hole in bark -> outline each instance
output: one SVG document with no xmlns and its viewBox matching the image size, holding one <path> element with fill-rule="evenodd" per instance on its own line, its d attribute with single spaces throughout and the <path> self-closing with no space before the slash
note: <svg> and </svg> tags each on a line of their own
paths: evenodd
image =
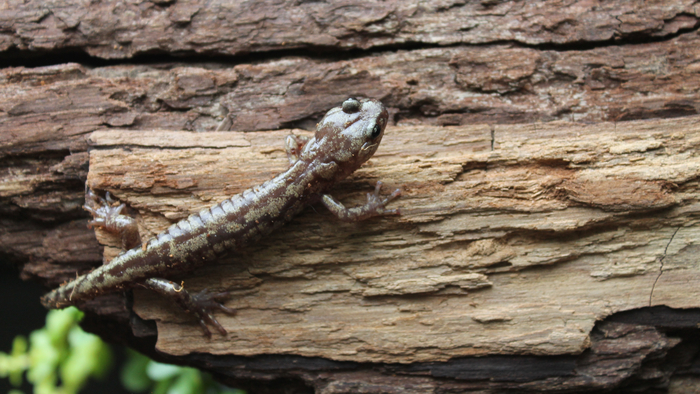
<svg viewBox="0 0 700 394">
<path fill-rule="evenodd" d="M 610 316 L 605 320 L 616 322 L 639 325 L 655 326 L 659 328 L 670 329 L 697 329 L 700 321 L 700 308 L 682 309 L 676 309 L 665 306 L 653 306 L 655 307 L 642 308 L 620 312 Z"/>
<path fill-rule="evenodd" d="M 698 111 L 692 103 L 688 102 L 671 102 L 666 104 L 661 108 L 657 109 L 639 108 L 633 109 L 629 111 L 621 111 L 611 110 L 609 116 L 609 120 L 619 121 L 638 120 L 656 118 L 673 118 L 690 116 L 698 114 Z"/>
<path fill-rule="evenodd" d="M 487 268 L 492 269 L 501 268 L 505 268 L 512 267 L 513 265 L 513 264 L 507 261 L 501 261 L 503 262 L 498 262 L 494 264 L 488 266 Z"/>
</svg>

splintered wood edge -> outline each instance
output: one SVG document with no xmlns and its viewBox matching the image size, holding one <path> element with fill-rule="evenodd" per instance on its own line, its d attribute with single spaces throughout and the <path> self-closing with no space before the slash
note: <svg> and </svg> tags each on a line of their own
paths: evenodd
<svg viewBox="0 0 700 394">
<path fill-rule="evenodd" d="M 241 254 L 183 277 L 190 289 L 226 289 L 233 295 L 226 305 L 239 311 L 235 317 L 217 316 L 230 335 L 207 340 L 195 324 L 167 302 L 147 292 L 136 291 L 135 309 L 139 315 L 158 322 L 158 350 L 179 356 L 193 352 L 242 355 L 292 354 L 341 360 L 387 362 L 443 361 L 456 356 L 496 354 L 573 354 L 585 350 L 594 321 L 619 311 L 659 304 L 682 308 L 699 307 L 700 269 L 691 257 L 699 242 L 697 184 L 700 173 L 698 116 L 685 118 L 586 125 L 560 122 L 543 124 L 454 127 L 389 127 L 377 155 L 332 192 L 350 204 L 360 203 L 377 179 L 402 190 L 402 197 L 391 204 L 402 209 L 402 216 L 381 218 L 354 224 L 337 223 L 320 207 L 306 211 L 285 228 Z M 145 140 L 143 131 L 107 131 L 92 134 L 88 186 L 109 191 L 134 209 L 144 233 L 152 236 L 173 222 L 269 178 L 288 166 L 282 140 L 289 130 L 269 132 L 216 134 L 216 138 L 188 132 L 159 132 L 158 138 Z"/>
</svg>

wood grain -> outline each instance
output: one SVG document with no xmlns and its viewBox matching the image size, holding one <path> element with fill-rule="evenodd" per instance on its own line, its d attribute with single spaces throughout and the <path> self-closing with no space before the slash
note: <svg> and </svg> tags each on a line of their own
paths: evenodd
<svg viewBox="0 0 700 394">
<path fill-rule="evenodd" d="M 129 295 L 115 294 L 85 304 L 84 326 L 114 342 L 125 343 L 156 359 L 208 369 L 220 380 L 256 393 L 499 393 L 503 390 L 553 392 L 609 391 L 695 393 L 700 385 L 696 261 L 697 138 L 694 129 L 700 109 L 698 6 L 694 1 L 413 1 L 259 1 L 145 0 L 102 2 L 26 0 L 0 3 L 0 255 L 18 268 L 21 276 L 54 287 L 97 265 L 116 252 L 109 238 L 88 229 L 83 205 L 85 182 L 110 189 L 135 207 L 143 231 L 150 235 L 189 213 L 265 179 L 286 166 L 280 138 L 289 129 L 313 130 L 321 115 L 350 96 L 380 98 L 392 113 L 389 134 L 376 159 L 333 192 L 348 203 L 359 203 L 378 178 L 404 190 L 401 216 L 352 225 L 338 224 L 321 206 L 309 209 L 284 230 L 242 255 L 183 278 L 188 286 L 230 288 L 239 315 L 225 321 L 232 334 L 225 346 L 203 341 L 192 324 L 147 293 L 135 295 L 139 312 L 160 320 L 161 348 L 181 356 L 154 351 L 155 326 L 132 315 Z M 233 130 L 256 133 L 210 133 L 223 123 Z"/>
<path fill-rule="evenodd" d="M 620 2 L 591 1 L 582 3 L 552 0 L 544 6 L 537 0 L 511 2 L 489 1 L 470 2 L 449 0 L 422 2 L 418 0 L 370 2 L 355 1 L 333 2 L 301 1 L 246 1 L 236 2 L 191 0 L 173 1 L 169 0 L 91 3 L 87 6 L 79 0 L 62 0 L 47 4 L 38 0 L 11 3 L 0 9 L 0 49 L 46 50 L 81 48 L 92 56 L 107 59 L 120 59 L 154 53 L 239 55 L 254 52 L 266 52 L 300 48 L 322 50 L 329 48 L 343 49 L 378 48 L 403 44 L 437 45 L 476 44 L 510 41 L 533 45 L 549 43 L 561 44 L 585 42 L 602 42 L 642 36 L 664 37 L 695 26 L 698 13 L 696 2 L 688 0 L 669 2 L 647 2 L 640 0 Z"/>
<path fill-rule="evenodd" d="M 577 354 L 588 348 L 594 323 L 613 313 L 653 305 L 692 309 L 698 305 L 700 271 L 693 258 L 699 238 L 697 190 L 700 170 L 698 117 L 679 119 L 594 124 L 551 123 L 522 126 L 416 127 L 390 128 L 376 156 L 333 193 L 349 203 L 358 202 L 375 181 L 381 179 L 391 188 L 401 187 L 404 195 L 395 204 L 404 214 L 350 225 L 336 222 L 320 207 L 305 212 L 298 219 L 255 247 L 185 278 L 185 284 L 194 290 L 209 287 L 233 292 L 226 305 L 240 310 L 235 317 L 220 316 L 230 336 L 207 341 L 193 323 L 153 295 L 137 293 L 136 313 L 158 322 L 158 350 L 178 356 L 194 352 L 243 355 L 288 354 L 365 362 L 405 363 L 448 360 L 453 357 L 496 354 Z M 218 136 L 218 145 L 201 142 L 200 133 L 161 132 L 159 140 L 142 140 L 138 131 L 92 133 L 88 184 L 95 189 L 108 190 L 140 213 L 140 223 L 148 235 L 164 230 L 170 223 L 266 179 L 287 166 L 281 142 L 287 130 L 267 133 L 229 133 Z"/>
</svg>

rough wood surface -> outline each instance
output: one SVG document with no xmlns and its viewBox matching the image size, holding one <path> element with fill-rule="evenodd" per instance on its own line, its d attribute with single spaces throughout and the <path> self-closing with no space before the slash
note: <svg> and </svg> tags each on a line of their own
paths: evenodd
<svg viewBox="0 0 700 394">
<path fill-rule="evenodd" d="M 155 326 L 129 315 L 131 300 L 118 294 L 89 303 L 87 326 L 115 342 L 126 342 L 156 357 L 213 371 L 220 379 L 255 392 L 346 393 L 500 392 L 507 389 L 582 392 L 613 389 L 652 393 L 669 386 L 673 393 L 698 392 L 699 359 L 696 261 L 691 257 L 696 249 L 697 137 L 693 126 L 700 107 L 698 5 L 691 1 L 441 1 L 431 2 L 287 1 L 225 2 L 190 0 L 95 2 L 29 0 L 0 3 L 0 241 L 0 255 L 20 267 L 22 276 L 53 286 L 101 263 L 104 253 L 81 208 L 87 174 L 109 173 L 94 155 L 123 154 L 102 159 L 125 171 L 104 184 L 125 185 L 118 194 L 135 204 L 144 228 L 154 231 L 200 207 L 257 182 L 285 166 L 278 132 L 189 135 L 178 142 L 159 140 L 174 131 L 212 132 L 223 120 L 233 131 L 254 131 L 293 128 L 310 130 L 323 113 L 349 96 L 380 98 L 392 112 L 388 139 L 373 162 L 336 191 L 346 202 L 358 201 L 376 178 L 404 188 L 406 215 L 355 225 L 337 225 L 323 209 L 309 210 L 286 230 L 240 258 L 184 278 L 192 287 L 210 283 L 212 275 L 233 274 L 214 285 L 233 288 L 241 313 L 226 323 L 239 337 L 241 354 L 271 353 L 239 357 L 194 337 L 191 345 L 206 352 L 173 357 L 153 351 Z M 149 296 L 136 293 L 139 312 L 162 319 L 160 333 L 194 328 Z M 105 130 L 90 155 L 87 139 L 97 130 Z M 159 164 L 143 163 L 133 152 L 158 156 Z M 177 346 L 172 333 L 158 345 L 165 349 Z M 331 325 L 345 312 L 355 320 Z M 294 233 L 293 250 L 280 242 Z M 265 343 L 253 333 L 273 333 Z M 619 121 L 649 119 L 632 125 Z M 485 341 L 498 336 L 501 346 Z M 392 360 L 365 362 L 335 360 Z"/>
<path fill-rule="evenodd" d="M 145 53 L 175 53 L 234 54 L 296 48 L 369 48 L 411 43 L 441 45 L 490 43 L 510 40 L 527 44 L 596 42 L 640 36 L 663 37 L 695 26 L 699 12 L 695 1 L 651 2 L 641 0 L 618 2 L 589 1 L 585 2 L 549 1 L 543 6 L 542 1 L 475 1 L 445 0 L 429 2 L 403 1 L 362 2 L 358 1 L 206 1 L 200 0 L 178 1 L 169 0 L 85 3 L 77 0 L 57 1 L 48 5 L 40 0 L 10 2 L 0 9 L 0 49 L 47 50 L 79 48 L 96 57 L 109 58 L 126 58 Z"/>
<path fill-rule="evenodd" d="M 361 201 L 362 191 L 381 178 L 389 189 L 400 187 L 405 193 L 396 204 L 405 214 L 358 224 L 337 224 L 328 213 L 308 210 L 302 217 L 247 252 L 187 276 L 184 282 L 196 290 L 206 287 L 233 291 L 227 306 L 240 310 L 236 317 L 220 317 L 230 336 L 207 341 L 191 321 L 147 292 L 136 294 L 135 311 L 144 318 L 158 321 L 158 350 L 178 356 L 194 352 L 237 355 L 288 354 L 363 362 L 404 363 L 448 360 L 453 357 L 495 354 L 581 354 L 590 344 L 590 333 L 595 322 L 619 311 L 657 305 L 685 308 L 700 308 L 700 269 L 695 262 L 700 240 L 698 191 L 700 130 L 696 116 L 682 119 L 591 124 L 552 123 L 525 126 L 415 127 L 390 128 L 378 154 L 335 194 L 347 201 Z M 88 186 L 109 191 L 140 213 L 140 223 L 151 236 L 186 216 L 269 178 L 287 166 L 282 142 L 287 130 L 262 134 L 226 133 L 151 132 L 147 139 L 138 131 L 93 133 Z"/>
<path fill-rule="evenodd" d="M 84 134 L 103 128 L 152 130 L 156 129 L 211 131 L 227 116 L 231 118 L 231 129 L 242 131 L 300 127 L 309 130 L 327 109 L 351 95 L 380 98 L 392 111 L 392 120 L 398 125 L 421 124 L 450 125 L 485 123 L 540 122 L 558 120 L 590 122 L 696 115 L 700 106 L 700 82 L 696 76 L 700 57 L 700 39 L 697 32 L 691 32 L 665 42 L 569 51 L 542 50 L 504 45 L 424 49 L 382 53 L 345 60 L 331 61 L 294 57 L 226 68 L 210 65 L 118 66 L 87 68 L 74 64 L 37 68 L 6 68 L 0 74 L 0 146 L 2 155 L 84 150 Z"/>
</svg>

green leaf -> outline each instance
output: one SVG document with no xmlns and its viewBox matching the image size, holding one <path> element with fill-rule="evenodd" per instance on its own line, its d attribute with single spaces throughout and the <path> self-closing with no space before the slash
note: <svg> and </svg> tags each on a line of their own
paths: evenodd
<svg viewBox="0 0 700 394">
<path fill-rule="evenodd" d="M 173 383 L 167 393 L 168 394 L 195 394 L 204 392 L 204 390 L 201 371 L 191 368 L 181 368 L 181 374 Z"/>
<path fill-rule="evenodd" d="M 108 347 L 100 338 L 95 335 L 83 332 L 77 325 L 68 332 L 69 353 L 60 369 L 60 376 L 63 383 L 63 387 L 66 393 L 77 393 L 84 385 L 90 377 L 101 377 L 107 372 L 111 363 L 111 353 Z"/>
<path fill-rule="evenodd" d="M 0 378 L 9 377 L 10 384 L 16 387 L 22 385 L 22 376 L 24 372 L 29 366 L 29 358 L 27 352 L 27 340 L 22 336 L 18 336 L 14 338 L 11 352 L 9 355 L 0 351 Z"/>
<path fill-rule="evenodd" d="M 176 377 L 180 372 L 182 368 L 178 366 L 167 364 L 160 363 L 153 361 L 147 365 L 147 374 L 152 380 L 159 381 Z"/>
<path fill-rule="evenodd" d="M 16 337 L 10 354 L 0 352 L 0 377 L 9 376 L 11 383 L 16 386 L 21 385 L 23 372 L 27 370 L 27 380 L 34 385 L 34 394 L 76 394 L 89 378 L 104 376 L 108 371 L 112 361 L 111 351 L 107 345 L 97 336 L 83 332 L 77 324 L 84 314 L 77 309 L 72 307 L 62 310 L 52 310 L 47 315 L 45 327 L 31 333 L 28 341 L 22 336 Z M 134 392 L 150 390 L 150 394 L 192 394 L 196 393 L 219 394 L 245 394 L 245 391 L 227 388 L 214 382 L 211 376 L 196 369 L 158 363 L 134 351 L 130 351 L 128 360 L 122 371 L 122 382 L 127 389 Z M 24 394 L 18 390 L 12 390 L 7 394 Z M 57 387 L 59 374 L 62 382 L 62 387 Z"/>
<path fill-rule="evenodd" d="M 155 382 L 155 386 L 153 392 L 153 394 L 166 394 L 166 393 L 170 386 L 174 378 L 168 378 L 170 379 L 166 379 Z"/>
<path fill-rule="evenodd" d="M 45 329 L 32 331 L 29 338 L 30 343 L 29 358 L 30 362 L 29 369 L 27 373 L 27 380 L 36 386 L 34 391 L 38 393 L 39 388 L 44 388 L 50 386 L 55 387 L 57 379 L 56 369 L 61 358 L 61 352 L 53 346 L 51 338 Z"/>
<path fill-rule="evenodd" d="M 46 324 L 43 330 L 46 330 L 49 334 L 52 341 L 57 347 L 65 347 L 65 342 L 67 338 L 69 330 L 76 325 L 82 319 L 83 313 L 75 307 L 71 307 L 61 310 L 52 310 L 47 313 Z"/>
<path fill-rule="evenodd" d="M 127 361 L 121 371 L 121 381 L 125 388 L 130 391 L 141 392 L 145 391 L 152 386 L 153 382 L 148 376 L 146 372 L 147 364 L 152 361 L 147 357 L 135 351 L 128 349 L 127 352 Z"/>
</svg>

